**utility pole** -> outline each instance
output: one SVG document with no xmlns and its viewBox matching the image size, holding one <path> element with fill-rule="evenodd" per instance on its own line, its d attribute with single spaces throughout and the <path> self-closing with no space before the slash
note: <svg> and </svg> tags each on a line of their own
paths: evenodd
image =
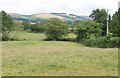
<svg viewBox="0 0 120 78">
<path fill-rule="evenodd" d="M 73 24 L 75 24 L 77 19 L 77 17 L 75 15 L 73 18 Z"/>
<path fill-rule="evenodd" d="M 107 31 L 106 32 L 108 36 L 109 30 L 108 23 L 109 19 L 108 10 L 107 11 L 107 15 L 106 19 L 107 23 Z"/>
<path fill-rule="evenodd" d="M 120 7 L 120 0 L 118 3 L 118 10 Z"/>
</svg>

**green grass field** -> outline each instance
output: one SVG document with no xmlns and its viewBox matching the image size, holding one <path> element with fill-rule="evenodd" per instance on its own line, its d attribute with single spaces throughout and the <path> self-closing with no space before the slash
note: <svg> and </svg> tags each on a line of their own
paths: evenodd
<svg viewBox="0 0 120 78">
<path fill-rule="evenodd" d="M 44 37 L 45 38 L 44 34 L 29 33 L 23 32 L 23 34 L 19 34 L 19 38 L 24 39 L 26 40 L 24 41 L 12 41 L 2 42 L 2 48 L 3 48 L 2 52 L 2 56 L 3 62 L 2 61 L 3 73 L 2 71 L 3 76 L 69 76 L 67 75 L 72 76 L 117 76 L 118 74 L 118 55 L 117 48 L 108 48 L 104 49 L 100 48 L 93 48 L 87 47 L 83 45 L 73 42 L 55 41 L 43 41 Z M 75 37 L 75 36 L 71 34 L 70 37 Z"/>
</svg>

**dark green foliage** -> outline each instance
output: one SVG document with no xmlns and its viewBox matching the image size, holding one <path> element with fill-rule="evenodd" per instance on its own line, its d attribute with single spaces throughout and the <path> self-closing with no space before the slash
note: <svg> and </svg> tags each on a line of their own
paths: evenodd
<svg viewBox="0 0 120 78">
<path fill-rule="evenodd" d="M 107 13 L 105 9 L 96 9 L 94 10 L 93 10 L 91 15 L 89 16 L 91 17 L 96 21 L 100 23 L 104 23 L 102 22 L 106 21 L 106 19 Z"/>
<path fill-rule="evenodd" d="M 94 23 L 96 22 L 88 22 L 90 21 L 83 22 L 79 22 L 77 23 L 78 27 L 76 34 L 77 36 L 77 41 L 78 41 L 83 44 L 87 46 L 94 47 L 106 48 L 109 47 L 120 47 L 120 43 L 119 45 L 120 40 L 119 35 L 120 37 L 119 33 L 120 29 L 120 22 L 119 24 L 120 20 L 119 22 L 120 18 L 119 20 L 120 16 L 120 8 L 112 17 L 112 21 L 111 18 L 110 14 L 109 16 L 109 30 L 110 28 L 109 34 L 105 35 L 106 33 L 106 20 L 107 12 L 103 9 L 99 10 L 101 9 L 95 9 L 97 10 L 93 10 L 91 15 L 89 16 L 91 17 L 96 21 L 98 22 Z"/>
<path fill-rule="evenodd" d="M 36 33 L 41 32 L 45 32 L 46 24 L 46 22 L 44 21 L 42 22 L 31 25 L 31 32 L 35 32 Z"/>
<path fill-rule="evenodd" d="M 77 22 L 77 28 L 78 26 L 76 33 L 78 42 L 79 41 L 82 39 L 88 38 L 92 35 L 96 37 L 101 36 L 102 30 L 102 24 L 98 23 L 95 21 L 81 21 Z"/>
<path fill-rule="evenodd" d="M 120 30 L 120 10 L 119 8 L 118 12 L 117 12 L 114 14 L 113 14 L 110 27 L 110 32 L 113 33 L 113 36 L 118 37 L 120 37 L 120 32 L 119 34 Z"/>
<path fill-rule="evenodd" d="M 23 28 L 24 30 L 29 31 L 31 30 L 31 24 L 28 22 L 22 22 Z"/>
<path fill-rule="evenodd" d="M 1 26 L 2 30 L 2 40 L 5 40 L 6 41 L 10 39 L 9 36 L 9 34 L 12 30 L 13 26 L 13 22 L 12 18 L 8 15 L 7 14 L 5 11 L 1 11 L 0 13 L 2 14 L 2 28 Z"/>
<path fill-rule="evenodd" d="M 87 46 L 93 47 L 97 47 L 104 48 L 106 47 L 105 43 L 106 45 L 106 41 L 105 37 L 98 37 L 100 38 L 90 37 L 92 38 L 82 40 L 82 42 L 81 43 Z"/>
<path fill-rule="evenodd" d="M 0 33 L 2 33 L 2 18 L 1 20 L 2 16 L 2 13 L 0 11 Z"/>
<path fill-rule="evenodd" d="M 111 22 L 112 18 L 110 14 L 108 16 L 109 20 L 108 21 L 109 25 L 108 26 L 112 25 L 111 24 Z"/>
<path fill-rule="evenodd" d="M 0 12 L 2 13 L 2 31 L 3 33 L 7 31 L 9 31 L 7 32 L 11 31 L 13 23 L 13 22 L 12 18 L 8 15 L 7 14 L 5 11 Z"/>
<path fill-rule="evenodd" d="M 120 42 L 120 38 L 116 37 L 113 37 L 114 34 L 113 33 L 109 33 L 107 36 L 103 36 L 101 35 L 102 33 L 102 24 L 95 21 L 80 21 L 76 23 L 77 26 L 75 27 L 78 27 L 76 33 L 77 37 L 77 41 L 78 41 L 83 44 L 87 46 L 94 47 L 106 48 L 109 47 L 120 47 L 119 42 Z"/>
<path fill-rule="evenodd" d="M 118 32 L 117 30 L 118 34 L 117 36 L 120 37 L 120 9 L 119 7 L 118 14 L 118 30 L 117 28 Z"/>
<path fill-rule="evenodd" d="M 50 19 L 47 23 L 46 31 L 45 34 L 47 38 L 47 40 L 61 40 L 64 36 L 68 35 L 68 28 L 66 23 L 56 18 L 51 18 L 53 19 Z"/>
<path fill-rule="evenodd" d="M 108 47 L 116 47 L 120 48 L 120 38 L 118 37 L 114 37 L 109 40 Z"/>
<path fill-rule="evenodd" d="M 80 28 L 76 31 L 77 37 L 77 41 L 79 41 L 85 38 L 86 38 L 87 34 L 85 33 L 88 31 L 82 28 Z"/>
<path fill-rule="evenodd" d="M 120 43 L 120 38 L 116 37 L 110 38 L 103 36 L 105 37 L 100 37 L 96 38 L 92 37 L 88 39 L 85 39 L 80 42 L 81 43 L 87 46 L 93 47 L 106 48 L 120 47 L 119 41 Z"/>
<path fill-rule="evenodd" d="M 13 29 L 11 30 L 16 31 L 23 31 L 24 25 L 23 27 L 22 22 L 18 21 L 15 21 L 14 19 L 13 24 Z"/>
<path fill-rule="evenodd" d="M 106 25 L 106 21 L 107 13 L 105 9 L 95 9 L 97 10 L 93 10 L 90 16 L 91 17 L 96 21 L 103 24 L 102 31 L 103 29 L 102 35 L 106 35 L 106 28 L 107 30 Z"/>
</svg>

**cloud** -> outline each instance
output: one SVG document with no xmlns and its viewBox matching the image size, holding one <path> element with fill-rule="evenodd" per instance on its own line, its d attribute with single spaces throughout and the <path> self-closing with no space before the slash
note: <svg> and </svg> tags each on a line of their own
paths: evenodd
<svg viewBox="0 0 120 78">
<path fill-rule="evenodd" d="M 79 15 L 89 15 L 93 9 L 100 8 L 110 9 L 109 10 L 110 13 L 115 13 L 113 12 L 117 11 L 118 7 L 118 1 L 120 0 L 108 0 L 110 1 L 106 0 L 63 0 L 65 1 L 61 0 L 2 0 L 0 3 L 0 10 L 5 10 L 6 12 L 13 13 L 28 14 L 33 14 L 43 12 L 60 12 L 73 13 Z"/>
</svg>

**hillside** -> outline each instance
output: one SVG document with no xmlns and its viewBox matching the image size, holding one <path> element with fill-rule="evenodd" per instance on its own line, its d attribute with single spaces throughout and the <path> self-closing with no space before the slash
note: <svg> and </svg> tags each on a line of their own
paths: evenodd
<svg viewBox="0 0 120 78">
<path fill-rule="evenodd" d="M 39 13 L 31 15 L 25 15 L 14 13 L 7 13 L 15 20 L 17 20 L 29 22 L 41 22 L 39 21 L 47 20 L 51 18 L 56 18 L 60 19 L 69 23 L 71 23 L 75 20 L 90 20 L 92 19 L 88 16 L 80 16 L 72 14 L 69 14 L 69 15 L 65 13 Z"/>
<path fill-rule="evenodd" d="M 33 16 L 37 18 L 49 19 L 50 18 L 56 18 L 63 19 L 63 17 L 52 14 L 48 13 L 40 13 L 38 14 L 34 14 Z"/>
</svg>

